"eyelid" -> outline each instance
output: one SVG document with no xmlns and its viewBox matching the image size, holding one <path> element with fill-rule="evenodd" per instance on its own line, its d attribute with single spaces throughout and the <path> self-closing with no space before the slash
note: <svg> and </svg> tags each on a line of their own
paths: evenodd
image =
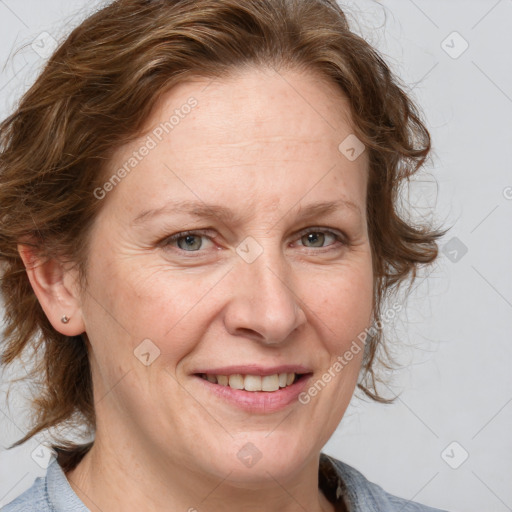
<svg viewBox="0 0 512 512">
<path fill-rule="evenodd" d="M 332 228 L 325 227 L 319 226 L 313 226 L 302 229 L 294 235 L 301 237 L 308 233 L 315 232 L 322 232 L 330 234 L 336 237 L 340 242 L 348 243 L 348 238 L 342 231 Z"/>
<path fill-rule="evenodd" d="M 157 243 L 158 246 L 167 246 L 179 239 L 185 237 L 189 235 L 201 236 L 205 238 L 209 238 L 211 241 L 215 238 L 208 234 L 212 232 L 208 229 L 196 229 L 194 230 L 190 230 L 182 231 L 172 235 L 167 236 Z M 188 252 L 192 253 L 197 251 L 180 251 L 183 252 Z"/>
</svg>

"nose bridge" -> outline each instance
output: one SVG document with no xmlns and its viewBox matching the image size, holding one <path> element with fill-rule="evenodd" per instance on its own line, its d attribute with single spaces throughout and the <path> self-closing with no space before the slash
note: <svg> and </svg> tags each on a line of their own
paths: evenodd
<svg viewBox="0 0 512 512">
<path fill-rule="evenodd" d="M 291 275 L 282 255 L 280 249 L 272 246 L 272 241 L 264 248 L 262 253 L 257 260 L 250 264 L 248 270 L 251 274 L 253 281 L 253 291 L 258 301 L 258 294 L 261 294 L 266 304 L 270 307 L 274 301 L 278 303 L 283 302 L 295 304 L 295 295 L 292 288 L 293 284 L 290 279 Z"/>
<path fill-rule="evenodd" d="M 231 305 L 233 314 L 231 328 L 236 329 L 251 330 L 258 334 L 261 341 L 274 344 L 286 340 L 290 333 L 304 321 L 304 314 L 301 309 L 299 300 L 294 289 L 294 285 L 291 281 L 291 272 L 286 262 L 280 246 L 273 237 L 266 237 L 257 241 L 249 236 L 237 249 L 240 259 L 237 263 L 234 273 L 236 291 L 233 297 L 234 301 Z"/>
</svg>

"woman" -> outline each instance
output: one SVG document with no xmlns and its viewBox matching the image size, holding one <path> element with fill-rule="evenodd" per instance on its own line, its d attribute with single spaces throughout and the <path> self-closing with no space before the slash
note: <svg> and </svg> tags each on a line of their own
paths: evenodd
<svg viewBox="0 0 512 512">
<path fill-rule="evenodd" d="M 88 428 L 95 441 L 80 446 L 58 437 L 53 444 L 58 457 L 41 480 L 4 510 L 216 510 L 401 511 L 432 509 L 389 495 L 351 467 L 320 452 L 344 415 L 356 386 L 378 401 L 376 362 L 384 346 L 380 326 L 385 298 L 437 257 L 437 242 L 443 231 L 410 225 L 397 213 L 397 190 L 423 163 L 430 149 L 429 135 L 413 106 L 375 50 L 350 31 L 343 13 L 333 0 L 116 0 L 83 22 L 62 44 L 12 116 L 1 125 L 0 175 L 2 291 L 6 307 L 4 364 L 15 362 L 30 343 L 40 356 L 34 371 L 45 383 L 34 404 L 34 427 L 17 445 L 42 431 L 66 424 Z"/>
</svg>

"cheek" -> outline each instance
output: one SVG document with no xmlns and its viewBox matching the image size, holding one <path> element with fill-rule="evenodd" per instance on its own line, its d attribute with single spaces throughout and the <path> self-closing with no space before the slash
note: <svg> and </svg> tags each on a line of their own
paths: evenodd
<svg viewBox="0 0 512 512">
<path fill-rule="evenodd" d="M 326 334 L 325 338 L 329 343 L 332 352 L 342 350 L 345 344 L 355 338 L 371 324 L 373 305 L 373 277 L 371 265 L 371 258 L 367 258 L 356 265 L 348 265 L 335 269 L 328 270 L 327 275 L 317 277 L 315 286 L 312 282 L 305 292 L 305 302 L 321 321 Z"/>
<path fill-rule="evenodd" d="M 163 259 L 153 255 L 122 249 L 122 242 L 117 248 L 114 240 L 105 240 L 100 249 L 91 252 L 96 256 L 91 259 L 91 267 L 89 283 L 89 296 L 92 300 L 91 314 L 96 315 L 104 323 L 111 324 L 113 329 L 137 339 L 151 338 L 160 339 L 181 321 L 194 304 L 198 303 L 209 284 L 207 279 L 198 279 L 183 270 L 174 270 Z"/>
<path fill-rule="evenodd" d="M 117 259 L 116 264 L 99 266 L 93 283 L 99 301 L 92 301 L 91 322 L 95 343 L 94 350 L 105 367 L 118 367 L 118 371 L 109 380 L 116 380 L 127 371 L 134 369 L 133 379 L 138 374 L 144 375 L 146 368 L 135 356 L 149 353 L 151 359 L 156 358 L 152 366 L 165 368 L 173 374 L 177 364 L 198 344 L 222 303 L 219 293 L 221 287 L 216 287 L 223 274 L 194 275 L 183 270 L 173 271 L 164 263 L 144 263 L 138 259 L 130 260 Z M 106 339 L 110 340 L 107 347 L 102 341 Z"/>
<path fill-rule="evenodd" d="M 311 408 L 311 416 L 315 428 L 322 433 L 321 442 L 325 443 L 339 424 L 352 397 L 359 375 L 365 347 L 365 334 L 372 320 L 373 288 L 373 277 L 370 257 L 362 257 L 357 264 L 346 265 L 329 274 L 329 279 L 322 285 L 311 289 L 310 299 L 317 327 L 322 344 L 322 354 L 321 369 L 299 397 L 299 403 Z"/>
</svg>

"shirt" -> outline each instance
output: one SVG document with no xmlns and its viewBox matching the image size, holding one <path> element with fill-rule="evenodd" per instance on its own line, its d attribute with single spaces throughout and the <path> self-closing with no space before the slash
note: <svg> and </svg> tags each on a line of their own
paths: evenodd
<svg viewBox="0 0 512 512">
<path fill-rule="evenodd" d="M 388 494 L 379 486 L 367 480 L 359 471 L 347 464 L 321 452 L 319 470 L 319 486 L 329 501 L 335 505 L 336 511 L 361 512 L 446 512 Z M 1 512 L 90 512 L 74 492 L 56 459 L 48 467 L 46 476 L 37 478 L 31 488 L 26 491 L 13 501 L 2 508 Z"/>
</svg>

